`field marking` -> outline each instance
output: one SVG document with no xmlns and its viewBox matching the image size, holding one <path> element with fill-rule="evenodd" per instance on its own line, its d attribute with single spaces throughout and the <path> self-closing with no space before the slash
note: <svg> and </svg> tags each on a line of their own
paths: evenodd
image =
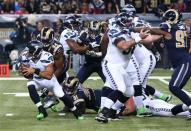
<svg viewBox="0 0 191 131">
<path fill-rule="evenodd" d="M 158 80 L 167 85 L 169 85 L 169 81 L 166 80 L 162 78 L 159 78 Z M 190 97 L 191 97 L 191 93 L 183 89 L 182 90 Z"/>
<path fill-rule="evenodd" d="M 28 97 L 29 95 L 29 93 L 25 92 L 23 93 L 2 93 L 5 95 L 14 95 L 16 97 Z"/>
<path fill-rule="evenodd" d="M 22 77 L 11 77 L 7 78 L 0 78 L 0 80 L 6 81 L 11 80 L 28 80 L 26 78 Z M 169 79 L 172 77 L 168 76 L 150 76 L 149 79 L 160 79 L 158 78 L 165 79 Z M 88 80 L 98 80 L 102 79 L 98 76 L 91 76 L 93 77 L 89 77 Z"/>
<path fill-rule="evenodd" d="M 12 113 L 8 113 L 4 115 L 8 117 L 9 117 L 14 115 Z"/>
</svg>

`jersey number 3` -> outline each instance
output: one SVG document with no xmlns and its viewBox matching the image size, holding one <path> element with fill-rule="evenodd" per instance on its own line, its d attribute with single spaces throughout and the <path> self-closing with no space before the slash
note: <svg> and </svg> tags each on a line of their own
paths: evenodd
<svg viewBox="0 0 191 131">
<path fill-rule="evenodd" d="M 187 39 L 186 41 L 187 37 L 186 31 L 179 31 L 181 30 L 177 31 L 176 32 L 175 36 L 176 34 L 176 48 L 183 48 L 187 47 Z"/>
</svg>

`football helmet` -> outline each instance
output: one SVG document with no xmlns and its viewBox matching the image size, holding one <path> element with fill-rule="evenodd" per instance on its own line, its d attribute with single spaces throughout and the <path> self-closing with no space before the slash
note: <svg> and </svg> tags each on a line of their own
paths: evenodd
<svg viewBox="0 0 191 131">
<path fill-rule="evenodd" d="M 121 10 L 122 13 L 125 13 L 130 14 L 134 16 L 136 14 L 136 10 L 134 6 L 130 4 L 126 4 Z"/>
<path fill-rule="evenodd" d="M 77 88 L 79 84 L 79 79 L 77 77 L 71 76 L 65 79 L 67 80 L 64 80 L 64 83 L 63 81 L 62 86 L 64 90 L 67 94 L 72 95 L 77 91 Z"/>
<path fill-rule="evenodd" d="M 89 24 L 89 31 L 88 31 L 91 38 L 95 39 L 97 35 L 98 36 L 100 32 L 100 22 L 96 21 L 91 21 Z"/>
<path fill-rule="evenodd" d="M 44 45 L 44 47 L 49 47 L 52 43 L 54 40 L 54 36 L 55 34 L 53 29 L 49 27 L 45 27 L 43 28 L 42 29 L 40 35 L 41 41 Z"/>
<path fill-rule="evenodd" d="M 80 16 L 74 15 L 69 15 L 67 16 L 66 17 L 66 18 L 64 22 L 65 27 L 66 27 L 73 30 L 74 28 L 74 30 L 78 30 L 81 25 L 82 27 L 83 22 Z"/>
<path fill-rule="evenodd" d="M 181 19 L 182 18 L 182 14 L 176 10 L 174 9 L 170 9 L 166 11 L 163 15 L 163 21 L 166 22 L 171 23 L 169 24 L 174 24 L 178 23 Z"/>
<path fill-rule="evenodd" d="M 40 41 L 36 40 L 33 40 L 29 42 L 27 48 L 28 46 L 28 52 L 30 57 L 31 55 L 31 58 L 36 59 L 38 59 L 39 58 L 41 54 L 43 49 L 43 45 Z"/>
<path fill-rule="evenodd" d="M 135 22 L 134 21 L 134 26 L 137 27 L 151 27 L 150 23 L 147 22 L 143 20 L 139 20 Z"/>
<path fill-rule="evenodd" d="M 130 27 L 132 24 L 133 18 L 134 20 L 133 15 L 123 12 L 119 14 L 116 16 L 116 24 L 120 25 L 118 26 L 126 27 Z"/>
</svg>

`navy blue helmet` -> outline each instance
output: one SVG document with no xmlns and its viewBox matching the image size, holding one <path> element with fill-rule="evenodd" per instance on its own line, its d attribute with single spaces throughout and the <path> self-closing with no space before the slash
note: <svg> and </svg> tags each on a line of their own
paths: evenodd
<svg viewBox="0 0 191 131">
<path fill-rule="evenodd" d="M 171 23 L 169 24 L 174 24 L 178 23 L 181 19 L 182 18 L 182 14 L 177 11 L 174 9 L 170 9 L 166 11 L 163 15 L 163 21 L 166 22 Z"/>
<path fill-rule="evenodd" d="M 124 27 L 128 27 L 132 25 L 133 17 L 133 15 L 123 12 L 119 14 L 116 16 L 116 24 L 117 24 Z"/>
<path fill-rule="evenodd" d="M 29 55 L 33 58 L 39 58 L 43 49 L 43 45 L 40 41 L 36 40 L 33 40 L 29 42 L 27 46 L 28 47 Z"/>
<path fill-rule="evenodd" d="M 136 14 L 136 10 L 134 6 L 130 4 L 126 4 L 121 10 L 122 13 L 127 13 L 128 14 L 135 15 Z"/>
</svg>

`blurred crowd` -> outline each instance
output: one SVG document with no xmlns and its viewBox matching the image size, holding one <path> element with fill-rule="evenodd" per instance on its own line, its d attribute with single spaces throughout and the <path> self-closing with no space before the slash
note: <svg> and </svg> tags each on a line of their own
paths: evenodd
<svg viewBox="0 0 191 131">
<path fill-rule="evenodd" d="M 106 14 L 119 13 L 119 10 L 127 4 L 131 4 L 134 5 L 137 10 L 137 13 L 152 13 L 156 12 L 157 7 L 160 6 L 164 6 L 164 8 L 173 8 L 177 9 L 182 12 L 191 12 L 191 1 L 189 0 L 0 0 L 0 10 L 1 14 L 67 14 L 71 13 L 90 14 Z"/>
</svg>

